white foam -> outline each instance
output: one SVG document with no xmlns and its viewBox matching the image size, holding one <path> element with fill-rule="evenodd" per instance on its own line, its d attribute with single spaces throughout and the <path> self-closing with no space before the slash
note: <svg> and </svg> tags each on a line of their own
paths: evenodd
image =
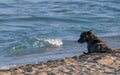
<svg viewBox="0 0 120 75">
<path fill-rule="evenodd" d="M 44 41 L 48 42 L 53 45 L 59 46 L 63 45 L 63 43 L 61 39 L 45 39 Z"/>
<path fill-rule="evenodd" d="M 64 44 L 63 43 L 61 39 L 43 39 L 37 38 L 37 40 L 44 40 L 42 41 L 47 42 L 51 44 L 56 46 L 60 46 Z"/>
<path fill-rule="evenodd" d="M 7 66 L 2 66 L 1 65 L 0 70 L 7 70 L 11 68 L 12 67 L 16 67 L 18 65 L 5 65 Z"/>
</svg>

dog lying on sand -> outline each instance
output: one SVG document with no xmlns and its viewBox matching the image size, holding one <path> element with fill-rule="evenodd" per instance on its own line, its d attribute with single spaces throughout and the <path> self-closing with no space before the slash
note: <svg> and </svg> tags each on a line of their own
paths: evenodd
<svg viewBox="0 0 120 75">
<path fill-rule="evenodd" d="M 112 51 L 113 50 L 106 45 L 108 44 L 106 44 L 95 35 L 90 31 L 85 31 L 81 33 L 80 38 L 78 41 L 80 43 L 82 43 L 87 42 L 87 46 L 88 52 L 86 53 L 84 51 L 84 54 L 96 53 L 111 53 Z"/>
</svg>

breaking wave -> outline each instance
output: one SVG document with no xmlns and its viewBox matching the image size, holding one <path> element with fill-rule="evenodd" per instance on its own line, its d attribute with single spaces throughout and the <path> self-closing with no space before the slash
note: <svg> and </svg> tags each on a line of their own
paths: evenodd
<svg viewBox="0 0 120 75">
<path fill-rule="evenodd" d="M 29 54 L 34 53 L 43 52 L 47 50 L 51 50 L 52 48 L 56 48 L 62 46 L 63 44 L 63 43 L 61 39 L 49 39 L 35 38 L 32 39 L 28 38 L 30 39 L 25 39 L 23 40 L 12 44 L 8 47 L 7 48 L 6 50 L 9 55 L 12 56 L 10 55 L 14 56 L 17 56 Z"/>
</svg>

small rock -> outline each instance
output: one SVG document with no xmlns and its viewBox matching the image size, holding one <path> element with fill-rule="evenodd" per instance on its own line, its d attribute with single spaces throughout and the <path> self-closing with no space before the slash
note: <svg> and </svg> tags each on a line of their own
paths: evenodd
<svg viewBox="0 0 120 75">
<path fill-rule="evenodd" d="M 48 75 L 47 72 L 40 72 L 36 75 Z"/>
<path fill-rule="evenodd" d="M 55 73 L 49 72 L 48 71 L 47 75 L 57 75 Z"/>
</svg>

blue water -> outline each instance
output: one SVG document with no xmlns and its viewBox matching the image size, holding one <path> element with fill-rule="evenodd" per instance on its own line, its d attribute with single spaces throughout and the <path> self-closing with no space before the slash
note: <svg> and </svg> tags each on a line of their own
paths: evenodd
<svg viewBox="0 0 120 75">
<path fill-rule="evenodd" d="M 78 39 L 81 32 L 83 31 L 92 29 L 94 33 L 106 42 L 112 49 L 119 48 L 120 46 L 120 0 L 59 0 L 9 0 L 0 0 L 0 68 L 2 69 L 6 69 L 12 66 L 13 66 L 32 63 L 37 63 L 41 61 L 53 60 L 54 59 L 69 57 L 82 54 L 83 51 L 87 51 L 86 46 L 86 44 L 79 44 L 76 42 Z"/>
</svg>

